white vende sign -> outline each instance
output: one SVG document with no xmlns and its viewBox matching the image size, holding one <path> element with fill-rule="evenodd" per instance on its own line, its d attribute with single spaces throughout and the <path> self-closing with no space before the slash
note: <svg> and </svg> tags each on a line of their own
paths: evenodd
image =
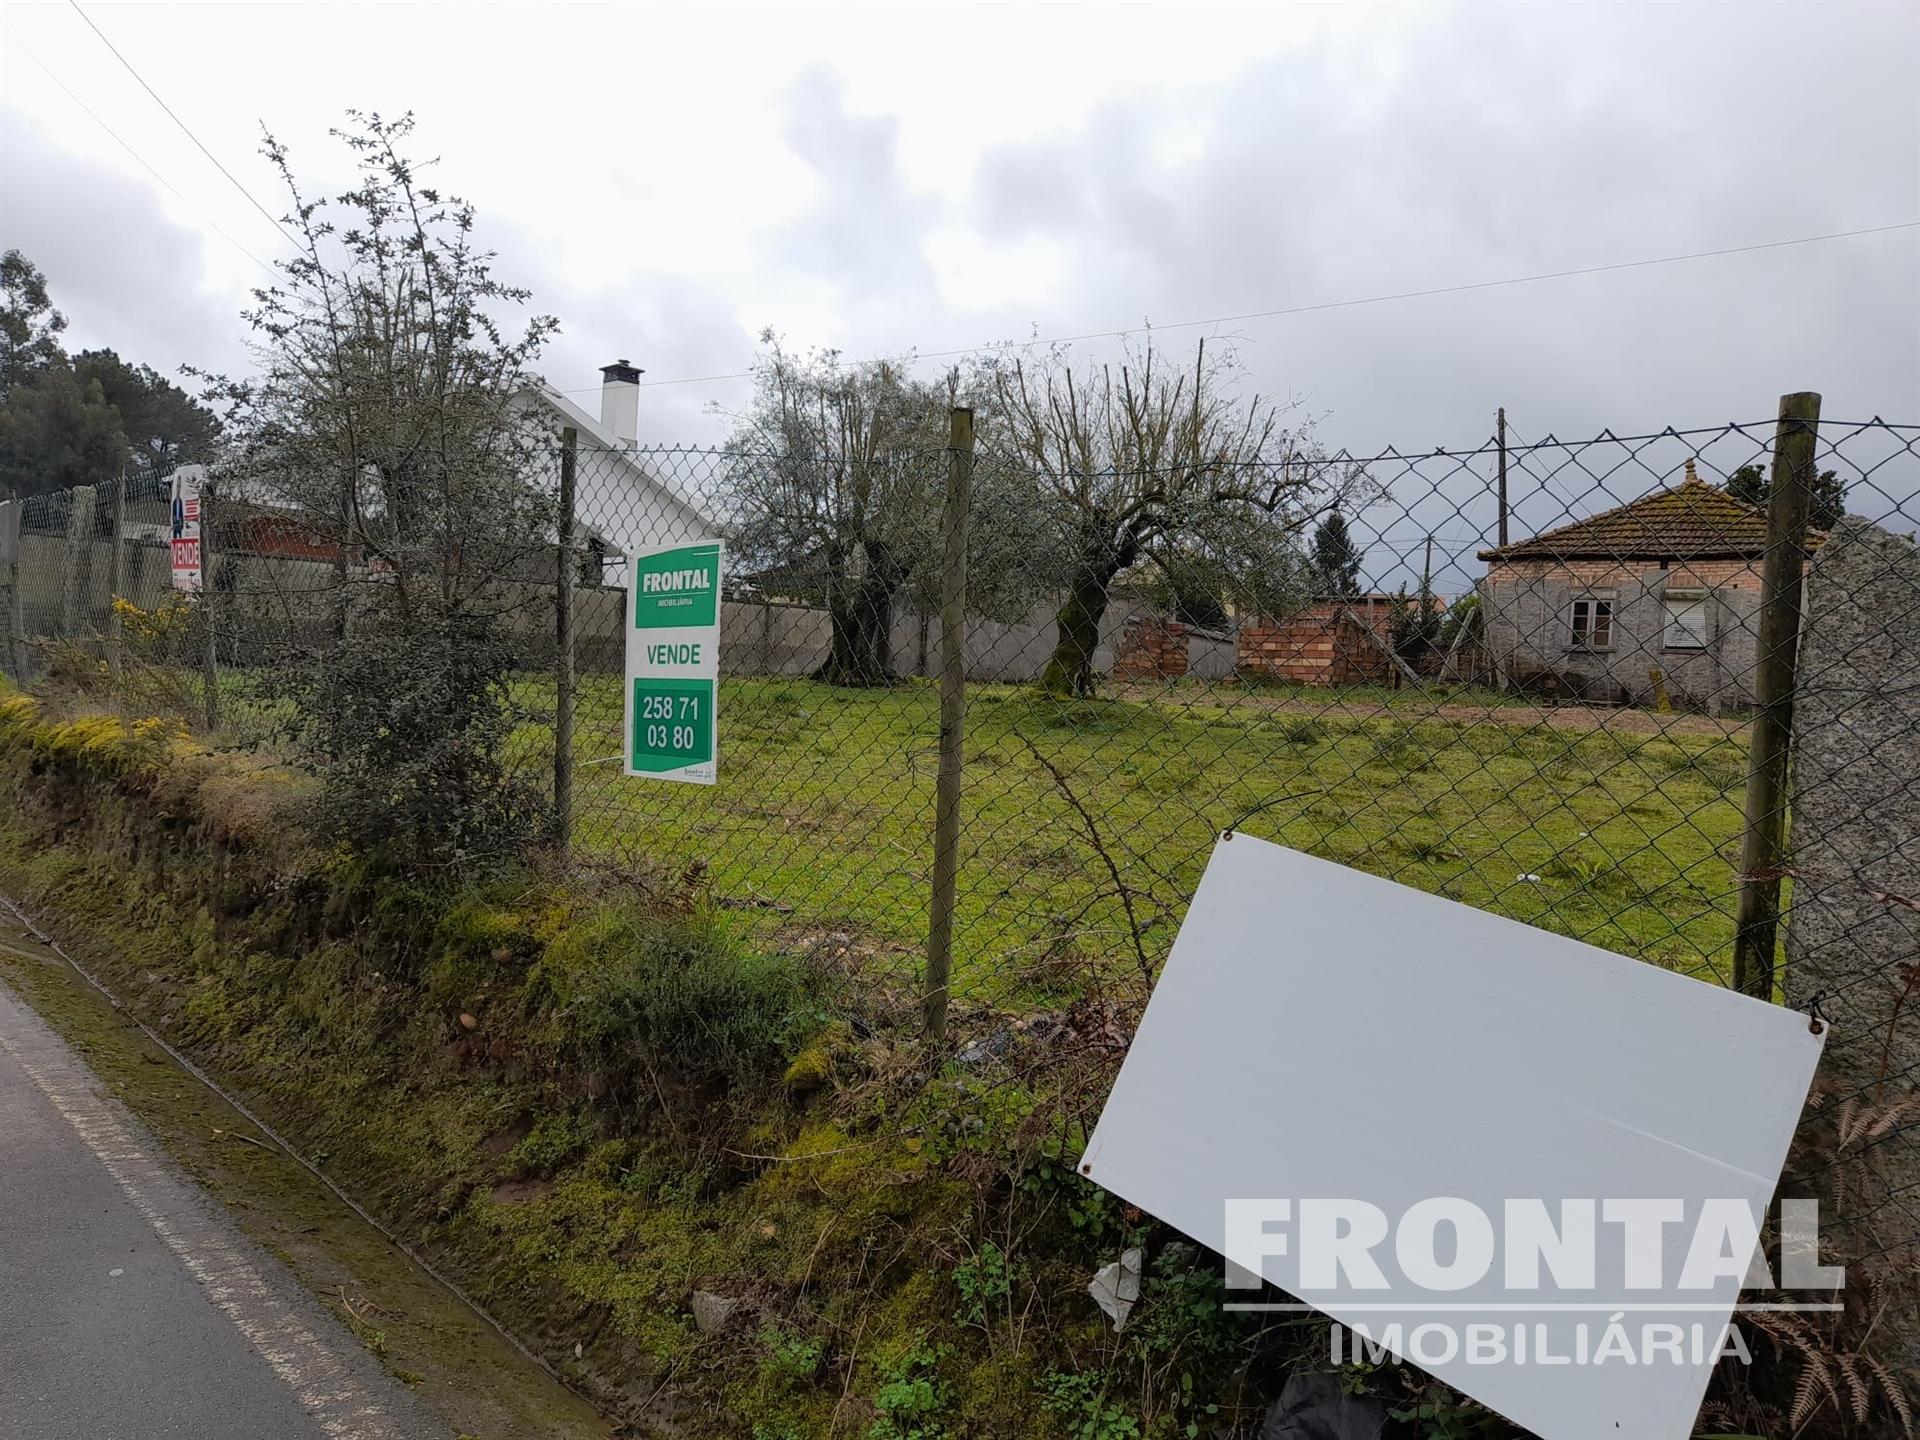
<svg viewBox="0 0 1920 1440">
<path fill-rule="evenodd" d="M 625 774 L 701 784 L 716 783 L 716 712 L 721 604 L 722 544 L 716 540 L 642 550 L 632 558 L 627 576 Z"/>
<path fill-rule="evenodd" d="M 1243 835 L 1219 841 L 1082 1163 L 1091 1179 L 1310 1304 L 1391 1349 L 1547 1440 L 1679 1440 L 1690 1432 L 1754 1248 L 1754 1227 L 1772 1195 L 1824 1041 L 1807 1016 Z M 1229 1301 L 1256 1302 L 1260 1291 L 1228 1289 Z M 1833 1300 L 1830 1291 L 1795 1296 L 1809 1304 Z"/>
<path fill-rule="evenodd" d="M 172 587 L 178 591 L 195 592 L 202 588 L 202 492 L 207 473 L 205 466 L 187 465 L 176 469 L 170 479 L 170 546 Z"/>
</svg>

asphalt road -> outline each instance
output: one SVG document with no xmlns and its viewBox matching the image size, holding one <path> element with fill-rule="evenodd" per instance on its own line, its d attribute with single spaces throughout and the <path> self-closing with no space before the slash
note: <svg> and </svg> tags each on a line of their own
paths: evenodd
<svg viewBox="0 0 1920 1440">
<path fill-rule="evenodd" d="M 138 1121 L 103 1089 L 78 1055 L 0 983 L 0 1440 L 447 1440 L 449 1432 L 274 1260 L 242 1237 L 220 1208 L 169 1161 Z"/>
</svg>

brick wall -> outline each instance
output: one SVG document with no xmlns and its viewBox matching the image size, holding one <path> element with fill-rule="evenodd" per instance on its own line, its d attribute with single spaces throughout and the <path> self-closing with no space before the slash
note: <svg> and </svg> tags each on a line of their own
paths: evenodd
<svg viewBox="0 0 1920 1440">
<path fill-rule="evenodd" d="M 1236 662 L 1241 675 L 1262 675 L 1302 684 L 1327 686 L 1383 682 L 1390 678 L 1391 665 L 1351 607 L 1339 602 L 1321 602 L 1281 621 L 1262 617 L 1244 621 L 1239 631 Z"/>
<path fill-rule="evenodd" d="M 1113 676 L 1120 680 L 1145 681 L 1179 679 L 1187 674 L 1189 659 L 1188 625 L 1163 616 L 1138 615 L 1129 619 L 1122 633 L 1113 666 Z"/>
</svg>

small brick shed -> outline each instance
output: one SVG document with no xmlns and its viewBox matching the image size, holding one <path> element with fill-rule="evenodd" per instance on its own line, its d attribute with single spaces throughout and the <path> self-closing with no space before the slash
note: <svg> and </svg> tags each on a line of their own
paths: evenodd
<svg viewBox="0 0 1920 1440">
<path fill-rule="evenodd" d="M 1138 614 L 1129 618 L 1125 624 L 1113 667 L 1113 675 L 1117 680 L 1138 681 L 1173 680 L 1186 676 L 1189 663 L 1189 625 L 1165 616 Z"/>
<path fill-rule="evenodd" d="M 1240 624 L 1235 665 L 1242 676 L 1264 676 L 1302 684 L 1328 686 L 1389 682 L 1393 668 L 1388 657 L 1390 597 L 1368 596 L 1350 599 L 1319 601 L 1282 620 L 1252 616 Z"/>
</svg>

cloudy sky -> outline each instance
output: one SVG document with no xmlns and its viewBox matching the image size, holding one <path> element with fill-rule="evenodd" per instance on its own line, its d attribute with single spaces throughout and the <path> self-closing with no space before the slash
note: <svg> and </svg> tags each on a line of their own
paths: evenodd
<svg viewBox="0 0 1920 1440">
<path fill-rule="evenodd" d="M 338 188 L 344 160 L 326 132 L 347 107 L 418 114 L 420 151 L 440 156 L 442 183 L 474 200 L 503 269 L 564 325 L 545 370 L 593 407 L 600 363 L 628 356 L 656 383 L 643 394 L 643 440 L 706 441 L 745 392 L 741 372 L 761 329 L 855 354 L 950 351 L 1006 338 L 1097 334 L 1152 323 L 1166 344 L 1233 336 L 1253 388 L 1303 398 L 1329 441 L 1363 451 L 1476 445 L 1503 404 L 1522 439 L 1765 418 L 1784 390 L 1820 389 L 1828 416 L 1920 419 L 1920 228 L 1373 304 L 1344 302 L 1920 221 L 1920 5 L 1361 7 L 888 6 L 124 5 L 83 1 L 85 12 L 243 187 L 277 215 L 283 204 L 256 146 L 263 123 L 288 143 L 313 189 Z M 70 3 L 0 10 L 0 244 L 23 247 L 45 270 L 77 344 L 108 344 L 159 367 L 244 364 L 238 307 L 286 242 L 137 83 Z"/>
</svg>

